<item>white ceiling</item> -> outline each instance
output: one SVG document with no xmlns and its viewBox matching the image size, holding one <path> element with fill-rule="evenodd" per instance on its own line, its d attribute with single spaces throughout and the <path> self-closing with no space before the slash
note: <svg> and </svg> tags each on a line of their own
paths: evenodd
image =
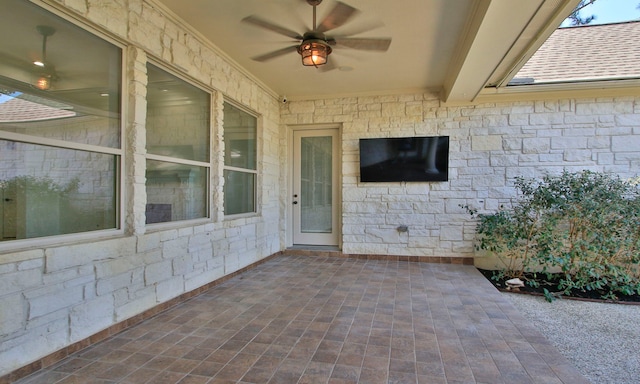
<svg viewBox="0 0 640 384">
<path fill-rule="evenodd" d="M 338 68 L 325 72 L 313 67 L 303 67 L 299 55 L 295 51 L 267 62 L 252 61 L 252 57 L 295 44 L 295 41 L 284 36 L 240 21 L 245 17 L 253 15 L 302 34 L 312 28 L 312 7 L 304 0 L 188 0 L 160 0 L 169 8 L 210 40 L 239 64 L 279 94 L 292 98 L 334 94 L 346 94 L 440 87 L 470 11 L 473 0 L 345 0 L 344 2 L 360 11 L 343 26 L 328 32 L 327 35 L 349 35 L 376 25 L 380 26 L 369 31 L 353 35 L 355 37 L 391 37 L 392 42 L 387 52 L 360 51 L 336 46 L 328 59 Z M 318 24 L 336 4 L 336 0 L 325 0 L 317 8 Z"/>
<path fill-rule="evenodd" d="M 344 25 L 328 32 L 327 35 L 348 35 L 354 37 L 378 37 L 393 38 L 388 52 L 374 52 L 335 47 L 329 58 L 337 68 L 327 71 L 302 66 L 300 57 L 295 51 L 266 62 L 257 62 L 250 58 L 296 44 L 291 38 L 241 21 L 246 17 L 252 15 L 301 34 L 312 29 L 313 8 L 303 0 L 156 0 L 210 41 L 248 73 L 258 79 L 278 95 L 294 99 L 425 90 L 440 91 L 444 100 L 473 100 L 486 84 L 503 83 L 505 78 L 513 75 L 512 70 L 524 64 L 523 59 L 530 56 L 572 10 L 579 0 L 354 0 L 341 0 L 360 11 Z M 324 0 L 317 8 L 318 24 L 336 4 L 336 0 Z"/>
</svg>

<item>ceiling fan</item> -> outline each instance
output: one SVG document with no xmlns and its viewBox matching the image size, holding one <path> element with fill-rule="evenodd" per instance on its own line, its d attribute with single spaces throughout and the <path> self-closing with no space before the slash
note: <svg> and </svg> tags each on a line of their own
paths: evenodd
<svg viewBox="0 0 640 384">
<path fill-rule="evenodd" d="M 33 62 L 35 69 L 35 73 L 37 77 L 33 85 L 40 90 L 48 90 L 51 86 L 52 81 L 58 80 L 58 76 L 53 65 L 46 60 L 47 38 L 53 35 L 56 31 L 56 29 L 50 26 L 43 25 L 39 25 L 35 28 L 43 38 L 42 41 L 42 51 L 40 59 Z"/>
<path fill-rule="evenodd" d="M 344 25 L 359 10 L 339 1 L 318 26 L 316 16 L 316 8 L 323 0 L 306 0 L 307 3 L 313 7 L 313 28 L 302 35 L 296 32 L 269 22 L 256 16 L 247 16 L 242 21 L 280 34 L 297 40 L 298 44 L 251 58 L 256 61 L 264 62 L 295 51 L 302 56 L 302 65 L 317 67 L 327 64 L 329 55 L 333 50 L 332 46 L 371 51 L 387 51 L 391 42 L 391 38 L 357 38 L 345 36 L 329 36 L 324 33 Z"/>
</svg>

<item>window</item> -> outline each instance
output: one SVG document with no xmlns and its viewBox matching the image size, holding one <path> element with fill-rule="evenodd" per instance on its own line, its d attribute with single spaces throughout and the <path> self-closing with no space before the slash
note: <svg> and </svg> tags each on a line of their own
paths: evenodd
<svg viewBox="0 0 640 384">
<path fill-rule="evenodd" d="M 122 56 L 121 49 L 27 1 L 17 0 L 4 0 L 3 7 L 12 11 L 0 13 L 0 50 L 0 174 L 0 242 L 119 228 L 119 176 L 122 153 L 120 104 Z"/>
<path fill-rule="evenodd" d="M 146 224 L 202 218 L 208 217 L 208 192 L 210 165 L 210 94 L 153 65 L 149 64 L 147 68 L 148 75 L 146 131 L 147 151 L 146 187 L 147 193 Z"/>
<path fill-rule="evenodd" d="M 226 215 L 256 212 L 256 201 L 257 151 L 257 118 L 239 109 L 228 103 L 224 103 L 224 133 L 225 155 L 224 177 L 225 181 L 224 188 L 224 211 Z"/>
</svg>

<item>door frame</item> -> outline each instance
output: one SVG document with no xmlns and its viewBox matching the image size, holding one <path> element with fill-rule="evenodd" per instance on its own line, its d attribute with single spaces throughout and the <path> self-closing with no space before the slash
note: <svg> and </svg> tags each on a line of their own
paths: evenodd
<svg viewBox="0 0 640 384">
<path fill-rule="evenodd" d="M 313 125 L 287 125 L 287 132 L 287 193 L 284 199 L 286 215 L 286 246 L 290 247 L 294 245 L 294 218 L 292 201 L 294 192 L 294 132 L 301 131 L 328 130 L 335 130 L 337 138 L 336 151 L 334 158 L 336 162 L 337 173 L 336 182 L 334 186 L 336 200 L 332 202 L 336 205 L 337 225 L 337 246 L 341 250 L 342 242 L 342 157 L 342 140 L 341 136 L 342 128 L 341 124 L 315 124 Z"/>
</svg>

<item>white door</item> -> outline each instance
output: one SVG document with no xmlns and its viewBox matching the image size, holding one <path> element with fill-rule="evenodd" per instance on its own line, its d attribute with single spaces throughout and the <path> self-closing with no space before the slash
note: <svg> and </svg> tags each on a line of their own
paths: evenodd
<svg viewBox="0 0 640 384">
<path fill-rule="evenodd" d="M 293 188 L 291 199 L 293 218 L 293 245 L 318 245 L 337 246 L 339 241 L 339 151 L 339 129 L 302 129 L 293 131 Z"/>
</svg>

